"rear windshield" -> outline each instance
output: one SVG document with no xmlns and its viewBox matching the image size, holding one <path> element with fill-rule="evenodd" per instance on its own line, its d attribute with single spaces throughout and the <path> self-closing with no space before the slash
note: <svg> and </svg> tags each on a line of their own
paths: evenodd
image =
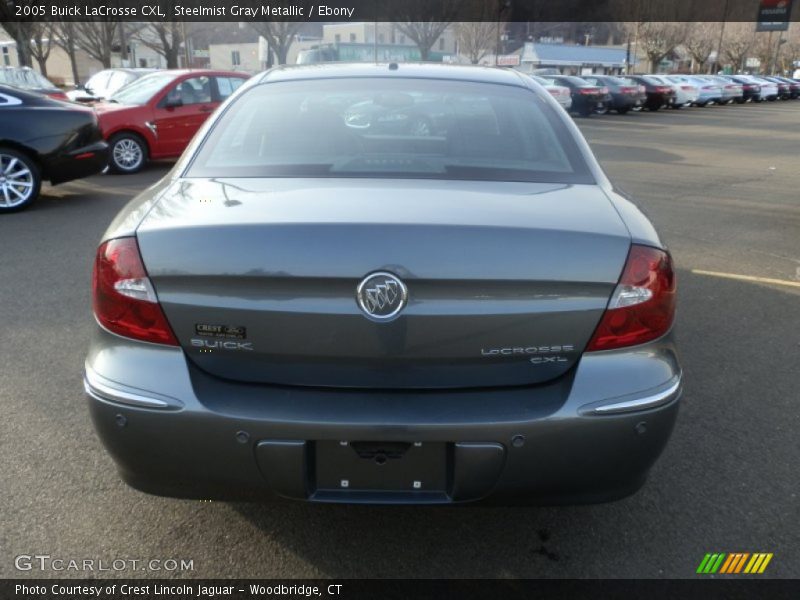
<svg viewBox="0 0 800 600">
<path fill-rule="evenodd" d="M 504 85 L 424 79 L 402 79 L 354 78 L 270 83 L 256 86 L 241 95 L 217 122 L 201 146 L 186 175 L 194 177 L 392 177 L 571 183 L 595 183 L 573 138 L 551 105 L 530 90 Z"/>
</svg>

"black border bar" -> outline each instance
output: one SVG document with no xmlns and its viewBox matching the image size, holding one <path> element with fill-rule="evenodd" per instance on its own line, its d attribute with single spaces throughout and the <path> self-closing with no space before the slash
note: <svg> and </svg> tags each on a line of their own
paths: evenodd
<svg viewBox="0 0 800 600">
<path fill-rule="evenodd" d="M 786 6 L 786 0 L 0 0 L 0 13 L 5 21 L 80 21 L 103 20 L 142 21 L 310 21 L 358 22 L 363 21 L 498 21 L 521 22 L 586 22 L 705 21 L 754 22 L 764 17 L 764 6 L 776 3 Z M 780 19 L 797 20 L 799 10 Z"/>
<path fill-rule="evenodd" d="M 800 580 L 778 580 L 739 576 L 735 578 L 719 578 L 655 580 L 566 580 L 562 579 L 524 580 L 495 579 L 473 580 L 416 580 L 412 579 L 386 580 L 222 580 L 144 579 L 133 580 L 97 579 L 14 579 L 0 580 L 0 596 L 5 600 L 19 599 L 56 600 L 130 600 L 148 599 L 173 600 L 224 599 L 245 600 L 322 598 L 333 600 L 357 600 L 428 599 L 445 600 L 451 598 L 465 599 L 478 598 L 512 600 L 529 600 L 533 598 L 601 598 L 608 600 L 639 598 L 650 600 L 669 600 L 701 597 L 705 600 L 730 600 L 760 598 L 775 600 L 794 600 L 800 596 Z M 214 592 L 214 596 L 200 593 L 203 587 Z M 137 588 L 137 592 L 122 593 L 127 590 Z M 85 593 L 73 591 L 85 588 Z"/>
</svg>

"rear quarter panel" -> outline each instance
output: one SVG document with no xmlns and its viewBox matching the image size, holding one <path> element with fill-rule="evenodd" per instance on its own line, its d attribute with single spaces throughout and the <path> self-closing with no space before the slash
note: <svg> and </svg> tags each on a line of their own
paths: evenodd
<svg viewBox="0 0 800 600">
<path fill-rule="evenodd" d="M 92 113 L 88 111 L 72 110 L 67 107 L 63 108 L 39 106 L 21 106 L 15 107 L 0 108 L 0 145 L 10 146 L 29 154 L 40 165 L 45 179 L 50 179 L 50 170 L 53 163 L 58 157 L 93 141 L 90 130 L 93 123 Z"/>
</svg>

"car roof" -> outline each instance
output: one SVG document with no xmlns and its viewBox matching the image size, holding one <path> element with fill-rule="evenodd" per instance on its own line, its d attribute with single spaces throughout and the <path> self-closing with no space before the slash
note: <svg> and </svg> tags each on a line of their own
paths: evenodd
<svg viewBox="0 0 800 600">
<path fill-rule="evenodd" d="M 153 69 L 152 72 L 145 74 L 163 74 L 165 73 L 174 75 L 176 77 L 180 77 L 186 75 L 197 75 L 201 76 L 205 75 L 212 76 L 234 76 L 248 78 L 251 76 L 250 75 L 241 71 L 232 71 L 209 69 Z"/>
<path fill-rule="evenodd" d="M 327 63 L 291 66 L 282 66 L 271 69 L 258 76 L 258 83 L 315 79 L 344 78 L 409 78 L 442 79 L 511 85 L 526 88 L 528 87 L 522 74 L 510 69 L 470 65 L 456 65 L 433 63 Z"/>
</svg>

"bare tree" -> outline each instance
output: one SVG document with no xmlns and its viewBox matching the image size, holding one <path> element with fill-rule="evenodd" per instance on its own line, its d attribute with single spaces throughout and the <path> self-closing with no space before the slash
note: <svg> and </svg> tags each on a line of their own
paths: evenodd
<svg viewBox="0 0 800 600">
<path fill-rule="evenodd" d="M 430 52 L 435 43 L 441 36 L 450 23 L 448 22 L 419 21 L 415 22 L 397 22 L 396 27 L 404 34 L 416 44 L 420 52 L 420 60 L 425 61 L 429 60 Z"/>
<path fill-rule="evenodd" d="M 751 56 L 758 59 L 760 63 L 760 69 L 768 73 L 774 56 L 776 52 L 776 45 L 779 40 L 779 36 L 775 35 L 772 32 L 768 33 L 763 32 L 756 35 L 750 51 Z"/>
<path fill-rule="evenodd" d="M 643 22 L 638 24 L 637 30 L 638 36 L 638 42 L 648 59 L 651 71 L 655 72 L 662 60 L 671 54 L 675 48 L 685 42 L 687 35 L 687 22 Z"/>
<path fill-rule="evenodd" d="M 284 21 L 259 21 L 252 23 L 251 26 L 257 33 L 265 38 L 271 50 L 275 56 L 275 63 L 280 65 L 286 64 L 289 50 L 294 41 L 296 35 L 303 24 L 302 22 Z"/>
<path fill-rule="evenodd" d="M 399 30 L 416 44 L 420 52 L 420 59 L 424 61 L 429 60 L 430 52 L 433 46 L 457 15 L 459 10 L 468 0 L 405 0 L 404 2 L 391 5 L 390 12 L 396 27 Z M 499 6 L 497 2 L 503 0 L 485 0 L 488 7 L 496 12 Z"/>
<path fill-rule="evenodd" d="M 76 33 L 75 23 L 70 21 L 63 21 L 54 23 L 53 42 L 66 53 L 70 62 L 74 85 L 79 85 L 80 81 L 77 63 L 77 56 Z"/>
<path fill-rule="evenodd" d="M 778 65 L 781 72 L 789 72 L 790 77 L 794 61 L 800 61 L 800 24 L 795 23 L 791 23 L 788 32 L 784 35 L 785 43 L 782 47 Z"/>
<path fill-rule="evenodd" d="M 75 38 L 76 45 L 90 56 L 101 63 L 104 68 L 110 68 L 111 64 L 112 48 L 117 39 L 119 21 L 82 21 L 84 22 L 74 22 L 76 35 Z"/>
<path fill-rule="evenodd" d="M 459 47 L 459 53 L 465 56 L 470 60 L 471 64 L 477 64 L 490 50 L 494 46 L 498 24 L 494 22 L 486 21 L 478 22 L 460 22 L 455 24 L 455 29 Z"/>
<path fill-rule="evenodd" d="M 41 21 L 33 23 L 32 34 L 30 45 L 31 54 L 38 64 L 40 72 L 46 77 L 48 76 L 47 69 L 47 63 L 53 46 L 55 30 L 52 22 Z"/>
<path fill-rule="evenodd" d="M 12 20 L 16 12 L 16 8 L 17 2 L 13 0 L 0 0 L 0 25 L 16 43 L 16 48 L 19 64 L 23 66 L 32 66 L 31 45 L 31 40 L 35 23 L 29 22 L 17 22 Z"/>
<path fill-rule="evenodd" d="M 722 24 L 710 22 L 699 22 L 690 24 L 683 46 L 693 61 L 693 72 L 705 72 L 707 64 L 717 44 L 717 38 Z"/>
<path fill-rule="evenodd" d="M 723 55 L 733 66 L 736 71 L 745 69 L 745 61 L 750 55 L 756 40 L 755 28 L 753 23 L 739 22 L 741 23 L 729 23 L 726 28 L 725 42 L 723 48 Z"/>
<path fill-rule="evenodd" d="M 167 68 L 174 69 L 179 67 L 179 59 L 182 47 L 185 41 L 183 37 L 184 24 L 177 22 L 159 22 L 150 22 L 140 30 L 132 34 L 141 43 L 161 55 L 165 60 Z"/>
</svg>

